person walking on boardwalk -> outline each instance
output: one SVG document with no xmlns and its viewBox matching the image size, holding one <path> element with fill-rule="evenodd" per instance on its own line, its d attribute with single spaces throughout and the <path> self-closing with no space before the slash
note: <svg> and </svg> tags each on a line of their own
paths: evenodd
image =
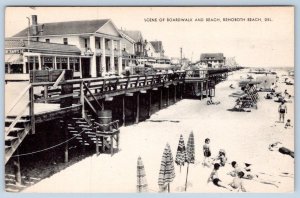
<svg viewBox="0 0 300 198">
<path fill-rule="evenodd" d="M 284 101 L 282 101 L 278 108 L 279 116 L 279 121 L 280 123 L 282 119 L 282 123 L 284 123 L 284 119 L 285 115 L 287 112 L 287 108 Z"/>
</svg>

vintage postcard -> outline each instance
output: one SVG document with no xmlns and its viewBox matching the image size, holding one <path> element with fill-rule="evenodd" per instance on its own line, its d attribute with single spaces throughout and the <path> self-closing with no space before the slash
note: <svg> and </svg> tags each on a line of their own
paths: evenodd
<svg viewBox="0 0 300 198">
<path fill-rule="evenodd" d="M 5 7 L 5 137 L 5 188 L 6 192 L 153 193 L 253 193 L 262 192 L 273 193 L 294 192 L 294 137 L 295 118 L 294 113 L 295 94 L 294 89 L 294 6 L 212 7 L 36 7 Z"/>
</svg>

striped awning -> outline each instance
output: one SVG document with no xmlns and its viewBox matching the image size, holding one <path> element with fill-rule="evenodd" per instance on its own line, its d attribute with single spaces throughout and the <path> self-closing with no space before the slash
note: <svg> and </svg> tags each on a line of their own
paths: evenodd
<svg viewBox="0 0 300 198">
<path fill-rule="evenodd" d="M 19 54 L 5 54 L 5 63 L 12 64 L 23 64 L 23 56 Z"/>
</svg>

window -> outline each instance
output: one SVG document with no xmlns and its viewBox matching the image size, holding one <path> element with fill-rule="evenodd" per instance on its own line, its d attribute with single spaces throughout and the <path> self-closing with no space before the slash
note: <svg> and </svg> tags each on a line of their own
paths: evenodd
<svg viewBox="0 0 300 198">
<path fill-rule="evenodd" d="M 117 44 L 118 43 L 114 42 L 114 50 L 117 50 Z"/>
<path fill-rule="evenodd" d="M 50 39 L 45 39 L 46 44 L 47 43 L 50 43 Z"/>
<path fill-rule="evenodd" d="M 63 41 L 64 45 L 68 45 L 68 38 L 63 38 Z"/>
<path fill-rule="evenodd" d="M 122 47 L 125 52 L 126 50 L 126 44 L 122 44 L 124 45 Z"/>
</svg>

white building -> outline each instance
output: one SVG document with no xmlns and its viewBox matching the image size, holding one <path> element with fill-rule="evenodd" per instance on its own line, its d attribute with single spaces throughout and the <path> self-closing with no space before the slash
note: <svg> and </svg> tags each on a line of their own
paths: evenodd
<svg viewBox="0 0 300 198">
<path fill-rule="evenodd" d="M 108 72 L 116 74 L 121 74 L 122 70 L 122 35 L 110 19 L 78 21 L 59 22 L 38 24 L 36 15 L 32 15 L 32 24 L 29 29 L 27 28 L 18 33 L 11 38 L 16 39 L 25 39 L 30 38 L 30 40 L 48 43 L 55 43 L 69 45 L 73 45 L 79 48 L 83 57 L 79 59 L 82 67 L 82 77 L 93 77 L 102 76 Z M 36 53 L 34 54 L 27 54 L 28 57 L 36 56 L 40 58 L 46 56 L 42 53 Z M 53 64 L 56 70 L 56 63 L 59 57 L 59 53 L 52 57 Z"/>
</svg>

